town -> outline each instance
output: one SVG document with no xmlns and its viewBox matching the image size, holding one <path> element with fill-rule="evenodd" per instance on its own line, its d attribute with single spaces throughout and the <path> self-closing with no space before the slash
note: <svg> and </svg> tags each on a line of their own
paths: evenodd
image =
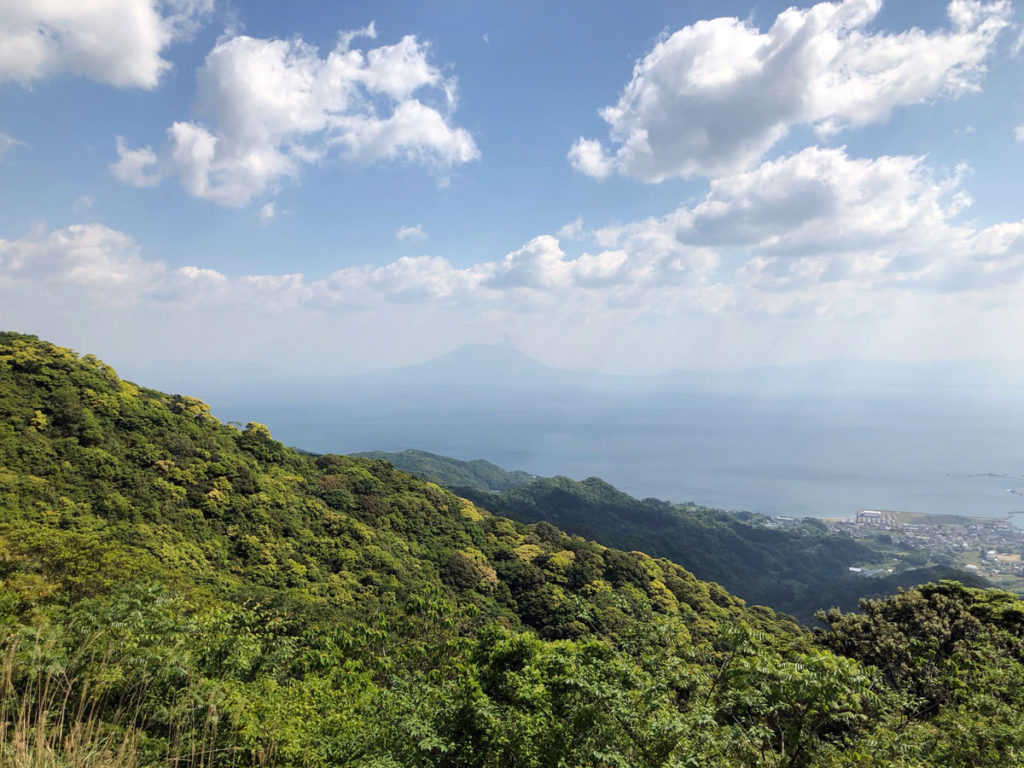
<svg viewBox="0 0 1024 768">
<path fill-rule="evenodd" d="M 1024 529 L 1015 526 L 1007 519 L 951 515 L 933 515 L 901 511 L 861 509 L 850 519 L 831 519 L 822 521 L 834 532 L 857 538 L 892 556 L 892 564 L 855 564 L 850 569 L 868 576 L 893 568 L 930 564 L 949 565 L 976 573 L 1005 588 L 1017 591 L 1024 586 Z"/>
</svg>

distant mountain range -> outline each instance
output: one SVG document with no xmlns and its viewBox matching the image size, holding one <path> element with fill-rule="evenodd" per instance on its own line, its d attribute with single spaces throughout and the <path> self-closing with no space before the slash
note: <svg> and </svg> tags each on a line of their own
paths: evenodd
<svg viewBox="0 0 1024 768">
<path fill-rule="evenodd" d="M 566 386 L 590 389 L 597 387 L 662 390 L 795 393 L 866 392 L 911 389 L 971 389 L 1018 390 L 1024 386 L 1024 361 L 987 358 L 944 360 L 914 363 L 877 360 L 835 359 L 733 369 L 708 370 L 697 367 L 646 375 L 587 371 L 544 364 L 507 344 L 469 344 L 424 362 L 354 374 L 321 376 L 285 375 L 255 363 L 199 363 L 179 362 L 139 367 L 138 372 L 166 383 L 211 385 L 218 388 L 247 381 L 269 386 L 309 386 L 315 390 L 337 387 L 348 389 L 372 384 L 403 385 L 440 382 L 459 388 L 467 384 L 491 383 L 504 388 Z"/>
<path fill-rule="evenodd" d="M 581 376 L 590 376 L 581 372 L 547 366 L 508 345 L 466 345 L 439 357 L 422 363 L 372 372 L 351 377 L 353 381 L 400 382 L 404 384 L 417 384 L 441 382 L 457 386 L 476 385 L 484 382 L 509 386 L 533 386 L 539 383 L 547 384 L 555 381 L 566 383 L 576 381 Z"/>
</svg>

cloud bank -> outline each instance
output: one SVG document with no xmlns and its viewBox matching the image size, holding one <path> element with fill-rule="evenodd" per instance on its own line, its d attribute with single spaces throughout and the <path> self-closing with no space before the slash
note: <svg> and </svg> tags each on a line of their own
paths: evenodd
<svg viewBox="0 0 1024 768">
<path fill-rule="evenodd" d="M 62 312 L 71 318 L 108 316 L 112 328 L 148 324 L 178 345 L 192 342 L 169 332 L 176 327 L 217 327 L 235 349 L 257 349 L 266 333 L 344 339 L 354 323 L 365 338 L 364 360 L 386 348 L 416 357 L 417 344 L 504 338 L 509 333 L 536 339 L 532 348 L 560 349 L 569 356 L 588 346 L 622 345 L 658 368 L 665 356 L 687 350 L 707 361 L 750 362 L 777 360 L 776 338 L 797 347 L 796 359 L 868 352 L 870 356 L 920 357 L 994 353 L 1024 354 L 1015 329 L 1024 319 L 1024 220 L 978 226 L 962 219 L 972 203 L 963 183 L 966 168 L 937 174 L 920 156 L 851 157 L 844 148 L 811 148 L 713 181 L 703 198 L 661 216 L 587 231 L 579 221 L 558 235 L 541 234 L 507 253 L 460 266 L 439 255 L 408 256 L 380 265 L 347 266 L 325 274 L 230 274 L 196 265 L 175 267 L 149 257 L 132 237 L 95 222 L 56 229 L 38 228 L 17 239 L 0 240 L 0 321 L 15 326 L 45 309 L 43 328 Z"/>
<path fill-rule="evenodd" d="M 381 266 L 349 266 L 313 280 L 299 274 L 230 276 L 194 266 L 172 269 L 161 262 L 145 260 L 133 238 L 97 223 L 46 232 L 35 231 L 18 240 L 0 240 L 0 276 L 8 285 L 23 281 L 76 285 L 108 301 L 199 306 L 206 302 L 312 307 L 333 311 L 362 310 L 394 303 L 439 302 L 445 305 L 533 312 L 546 307 L 632 308 L 637 313 L 673 314 L 683 305 L 687 312 L 840 315 L 878 311 L 892 292 L 956 293 L 1021 291 L 1024 274 L 1024 222 L 1009 222 L 981 228 L 957 222 L 972 200 L 962 186 L 963 167 L 938 177 L 919 156 L 850 157 L 844 149 L 810 148 L 746 172 L 715 179 L 703 199 L 663 216 L 585 233 L 580 222 L 560 234 L 598 245 L 598 250 L 567 256 L 558 237 L 543 234 L 501 257 L 461 267 L 440 256 L 405 257 Z M 412 238 L 417 228 L 404 228 L 397 234 Z"/>
<path fill-rule="evenodd" d="M 660 42 L 635 65 L 632 77 L 617 102 L 599 112 L 610 127 L 610 149 L 595 139 L 580 138 L 569 151 L 569 160 L 577 170 L 599 179 L 617 173 L 653 183 L 672 178 L 731 174 L 750 168 L 796 125 L 810 126 L 821 136 L 886 120 L 896 108 L 940 98 L 953 98 L 976 89 L 998 33 L 1009 25 L 1012 9 L 1009 1 L 952 0 L 948 7 L 949 29 L 930 33 L 915 28 L 895 35 L 869 30 L 881 8 L 882 0 L 846 0 L 783 11 L 765 33 L 736 17 L 704 20 L 678 30 Z"/>
</svg>

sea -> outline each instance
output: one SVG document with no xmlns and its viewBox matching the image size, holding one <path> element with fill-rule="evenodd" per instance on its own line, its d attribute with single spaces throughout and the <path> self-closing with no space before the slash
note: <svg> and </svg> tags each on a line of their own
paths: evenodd
<svg viewBox="0 0 1024 768">
<path fill-rule="evenodd" d="M 600 477 L 629 494 L 779 516 L 849 518 L 862 508 L 1005 518 L 1024 526 L 1024 485 L 1024 400 L 1017 391 L 905 391 L 876 393 L 771 395 L 620 391 L 490 392 L 452 390 L 296 391 L 269 390 L 245 395 L 210 392 L 207 397 L 220 419 L 267 423 L 280 441 L 316 453 L 416 448 L 465 460 L 483 458 L 507 469 L 521 469 L 540 476 Z"/>
</svg>

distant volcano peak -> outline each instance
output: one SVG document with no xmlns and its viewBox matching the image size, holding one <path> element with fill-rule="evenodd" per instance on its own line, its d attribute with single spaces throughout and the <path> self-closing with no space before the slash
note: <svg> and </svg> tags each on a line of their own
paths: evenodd
<svg viewBox="0 0 1024 768">
<path fill-rule="evenodd" d="M 509 344 L 501 343 L 497 344 L 472 344 L 461 346 L 421 365 L 430 365 L 436 363 L 466 363 L 474 365 L 518 366 L 531 367 L 538 369 L 549 369 L 549 367 L 530 357 Z"/>
<path fill-rule="evenodd" d="M 493 380 L 501 382 L 547 377 L 561 371 L 543 364 L 507 344 L 473 344 L 459 347 L 432 360 L 398 369 L 401 373 L 414 378 L 441 378 L 451 381 L 470 381 Z"/>
</svg>

